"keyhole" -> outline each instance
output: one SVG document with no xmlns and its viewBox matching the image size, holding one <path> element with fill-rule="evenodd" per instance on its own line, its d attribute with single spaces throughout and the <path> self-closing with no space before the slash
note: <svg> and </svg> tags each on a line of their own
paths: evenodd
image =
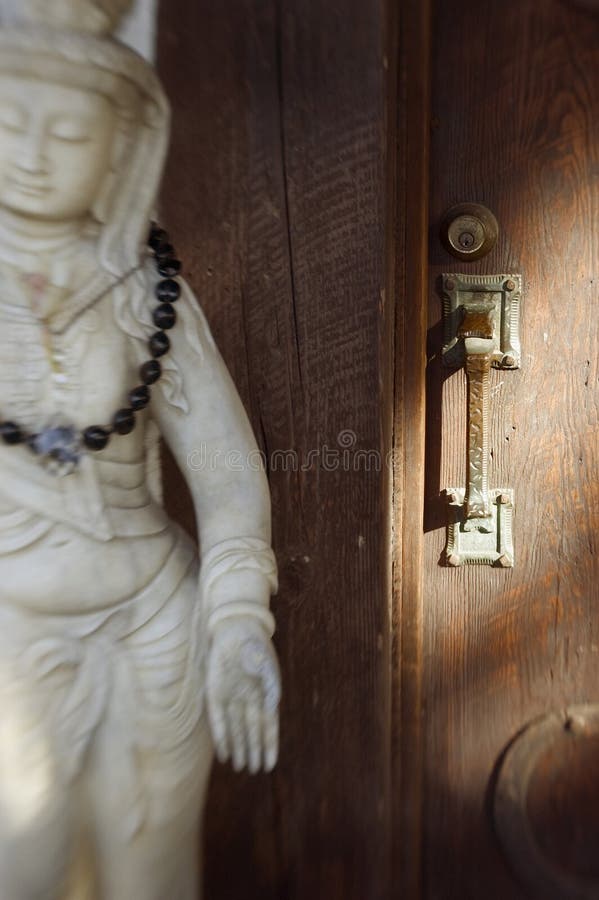
<svg viewBox="0 0 599 900">
<path fill-rule="evenodd" d="M 473 245 L 475 240 L 474 236 L 471 232 L 462 232 L 459 236 L 458 241 L 461 247 L 465 249 L 469 249 Z"/>
<path fill-rule="evenodd" d="M 496 219 L 488 209 L 479 204 L 469 203 L 462 203 L 448 209 L 440 222 L 440 236 L 447 250 L 456 257 L 470 262 L 487 254 L 493 247 L 497 239 L 498 227 Z"/>
</svg>

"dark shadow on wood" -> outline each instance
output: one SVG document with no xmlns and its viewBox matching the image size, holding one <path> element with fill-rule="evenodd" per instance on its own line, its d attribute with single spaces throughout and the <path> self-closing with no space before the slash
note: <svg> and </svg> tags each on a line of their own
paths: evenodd
<svg viewBox="0 0 599 900">
<path fill-rule="evenodd" d="M 425 495 L 424 529 L 425 533 L 445 527 L 447 519 L 444 490 L 446 486 L 440 484 L 442 444 L 442 417 L 443 387 L 446 380 L 454 374 L 454 370 L 446 368 L 442 360 L 443 334 L 443 322 L 442 317 L 427 331 L 427 357 L 426 380 L 427 397 L 426 418 Z M 436 283 L 436 292 L 439 302 L 439 310 L 442 311 L 441 291 L 442 281 L 440 276 Z"/>
</svg>

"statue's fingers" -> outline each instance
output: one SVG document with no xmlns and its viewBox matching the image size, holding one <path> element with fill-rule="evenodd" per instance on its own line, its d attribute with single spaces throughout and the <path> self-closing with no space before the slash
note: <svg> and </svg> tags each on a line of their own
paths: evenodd
<svg viewBox="0 0 599 900">
<path fill-rule="evenodd" d="M 230 751 L 227 733 L 227 725 L 225 713 L 222 703 L 215 701 L 212 702 L 208 701 L 208 709 L 209 721 L 216 754 L 219 762 L 224 763 L 229 759 Z"/>
<path fill-rule="evenodd" d="M 255 774 L 260 770 L 262 758 L 262 711 L 259 701 L 248 701 L 245 706 L 245 716 L 248 752 L 248 766 L 250 773 Z"/>
<path fill-rule="evenodd" d="M 230 702 L 227 708 L 227 716 L 229 743 L 232 753 L 233 768 L 237 771 L 242 770 L 247 762 L 245 725 L 244 704 L 238 701 Z"/>
<path fill-rule="evenodd" d="M 269 772 L 273 770 L 277 762 L 279 751 L 279 720 L 278 711 L 270 712 L 265 709 L 263 716 L 264 765 L 265 772 Z"/>
</svg>

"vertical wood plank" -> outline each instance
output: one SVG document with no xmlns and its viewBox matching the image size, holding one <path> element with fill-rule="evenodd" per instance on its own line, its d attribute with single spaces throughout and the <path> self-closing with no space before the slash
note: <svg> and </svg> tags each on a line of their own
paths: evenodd
<svg viewBox="0 0 599 900">
<path fill-rule="evenodd" d="M 281 569 L 281 588 L 274 604 L 284 682 L 281 765 L 273 776 L 251 779 L 216 771 L 207 818 L 207 896 L 212 900 L 234 896 L 264 900 L 389 900 L 390 776 L 389 478 L 384 464 L 389 446 L 390 302 L 385 290 L 386 147 L 385 68 L 386 11 L 382 1 L 234 0 L 224 8 L 205 0 L 171 0 L 162 7 L 161 67 L 175 107 L 173 148 L 163 196 L 164 214 L 247 407 L 268 462 L 273 502 L 275 547 Z M 180 481 L 169 471 L 170 497 L 180 494 Z M 190 518 L 186 503 L 174 503 L 180 516 Z"/>
<path fill-rule="evenodd" d="M 430 48 L 431 30 L 430 3 L 425 0 L 404 0 L 399 5 L 399 83 L 396 130 L 397 138 L 396 176 L 397 180 L 396 267 L 397 318 L 394 503 L 394 607 L 393 698 L 394 896 L 407 900 L 420 900 L 422 877 L 422 779 L 423 739 L 422 657 L 423 597 L 422 593 L 426 375 L 428 202 L 430 126 Z"/>
<path fill-rule="evenodd" d="M 485 0 L 472 9 L 461 2 L 435 2 L 431 228 L 429 477 L 427 501 L 425 642 L 427 713 L 426 762 L 426 898 L 453 896 L 502 900 L 526 895 L 510 873 L 493 834 L 491 808 L 493 770 L 507 744 L 533 717 L 597 698 L 597 609 L 599 497 L 598 393 L 597 240 L 599 121 L 599 19 L 568 2 L 523 0 Z M 463 375 L 444 371 L 440 363 L 440 302 L 434 283 L 444 270 L 477 274 L 521 272 L 525 283 L 522 313 L 523 368 L 516 372 L 492 372 L 491 486 L 515 489 L 515 568 L 504 571 L 475 566 L 456 571 L 438 565 L 444 541 L 444 510 L 438 491 L 449 484 L 464 483 L 466 413 Z M 475 263 L 459 263 L 442 249 L 436 230 L 444 210 L 455 202 L 485 202 L 498 218 L 501 235 L 492 254 Z"/>
</svg>

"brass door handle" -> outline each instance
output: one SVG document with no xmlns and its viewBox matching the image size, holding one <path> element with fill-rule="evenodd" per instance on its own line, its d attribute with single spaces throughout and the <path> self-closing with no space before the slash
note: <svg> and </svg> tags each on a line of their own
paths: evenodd
<svg viewBox="0 0 599 900">
<path fill-rule="evenodd" d="M 516 369 L 520 366 L 519 313 L 521 293 L 521 277 L 516 275 L 472 276 L 450 274 L 443 276 L 444 319 L 445 335 L 443 358 L 446 366 L 465 367 L 468 387 L 467 485 L 463 488 L 447 488 L 448 524 L 445 558 L 448 565 L 485 564 L 502 567 L 512 567 L 514 559 L 512 533 L 513 493 L 509 488 L 489 489 L 489 433 L 491 368 Z"/>
</svg>

